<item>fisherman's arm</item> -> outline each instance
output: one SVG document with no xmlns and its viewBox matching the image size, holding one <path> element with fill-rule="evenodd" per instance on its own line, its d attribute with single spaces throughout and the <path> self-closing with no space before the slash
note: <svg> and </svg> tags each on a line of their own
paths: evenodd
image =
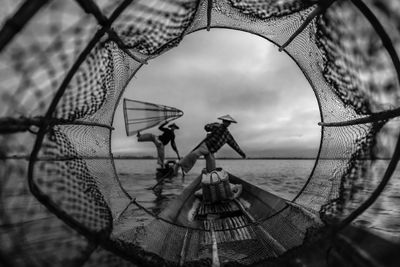
<svg viewBox="0 0 400 267">
<path fill-rule="evenodd" d="M 210 132 L 211 132 L 218 128 L 219 124 L 220 123 L 208 123 L 210 124 L 206 124 L 204 127 L 205 131 Z"/>
<path fill-rule="evenodd" d="M 161 131 L 165 131 L 167 129 L 164 127 L 167 123 L 168 125 L 168 121 L 166 121 L 157 128 Z"/>
<path fill-rule="evenodd" d="M 171 141 L 171 145 L 174 151 L 176 152 L 178 159 L 180 159 L 180 156 L 175 142 L 175 138 L 172 138 Z"/>
<path fill-rule="evenodd" d="M 228 145 L 235 150 L 238 154 L 242 156 L 242 158 L 246 158 L 246 155 L 239 146 L 230 133 L 228 133 L 227 142 Z"/>
</svg>

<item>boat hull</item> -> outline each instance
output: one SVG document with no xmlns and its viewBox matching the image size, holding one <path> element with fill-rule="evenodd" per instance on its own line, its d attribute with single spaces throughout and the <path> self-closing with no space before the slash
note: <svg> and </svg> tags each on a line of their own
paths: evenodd
<svg viewBox="0 0 400 267">
<path fill-rule="evenodd" d="M 170 262 L 180 265 L 198 262 L 205 262 L 216 265 L 232 263 L 250 265 L 271 258 L 275 258 L 290 249 L 303 243 L 307 228 L 320 223 L 315 214 L 304 212 L 299 208 L 290 204 L 284 199 L 265 191 L 230 174 L 229 180 L 232 184 L 242 184 L 242 194 L 236 199 L 213 204 L 202 202 L 194 193 L 201 188 L 201 176 L 197 177 L 159 216 L 159 219 L 154 220 L 146 229 L 149 234 L 144 242 L 144 246 L 154 253 Z M 300 217 L 305 224 L 297 228 L 295 222 Z"/>
</svg>

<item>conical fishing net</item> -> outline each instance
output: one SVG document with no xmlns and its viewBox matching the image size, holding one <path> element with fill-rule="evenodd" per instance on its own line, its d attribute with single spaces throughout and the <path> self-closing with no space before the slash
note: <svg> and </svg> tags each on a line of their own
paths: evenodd
<svg viewBox="0 0 400 267">
<path fill-rule="evenodd" d="M 166 121 L 170 121 L 178 118 L 182 116 L 183 112 L 176 108 L 158 104 L 145 102 L 136 100 L 124 99 L 123 102 L 123 108 L 125 123 L 125 127 L 127 136 L 133 135 L 140 131 L 153 127 L 161 123 Z"/>
<path fill-rule="evenodd" d="M 3 266 L 113 266 L 210 265 L 214 263 L 254 265 L 267 263 L 284 266 L 288 257 L 295 262 L 307 251 L 302 250 L 317 240 L 319 235 L 327 232 L 336 234 L 355 219 L 373 203 L 391 177 L 399 157 L 398 139 L 399 93 L 398 77 L 400 66 L 395 49 L 399 44 L 400 9 L 396 1 L 365 1 L 367 6 L 358 0 L 349 1 L 281 0 L 198 0 L 80 1 L 42 0 L 10 1 L 2 0 L 0 14 L 0 259 Z M 150 224 L 142 226 L 135 224 L 136 217 L 145 209 L 121 183 L 116 173 L 110 147 L 114 112 L 124 90 L 140 67 L 178 45 L 185 35 L 208 27 L 236 29 L 258 35 L 279 46 L 295 61 L 313 88 L 321 113 L 321 139 L 319 152 L 312 173 L 294 199 L 278 201 L 271 206 L 272 196 L 255 189 L 245 194 L 242 201 L 219 207 L 199 206 L 199 216 L 206 216 L 216 210 L 232 215 L 220 220 L 206 220 L 200 225 L 192 225 L 183 214 L 191 208 L 195 183 L 178 197 L 175 211 L 158 213 Z M 318 7 L 322 10 L 287 45 L 283 45 Z M 393 236 L 398 236 L 398 225 L 393 225 Z M 390 192 L 380 198 L 377 203 L 384 203 Z M 215 258 L 214 246 L 218 246 L 218 254 Z M 392 216 L 399 214 L 398 206 Z M 265 198 L 254 198 L 263 193 Z"/>
</svg>

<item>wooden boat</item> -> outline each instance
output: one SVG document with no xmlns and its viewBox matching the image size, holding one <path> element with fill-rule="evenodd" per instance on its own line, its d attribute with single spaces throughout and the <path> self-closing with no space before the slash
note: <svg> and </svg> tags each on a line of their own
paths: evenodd
<svg viewBox="0 0 400 267">
<path fill-rule="evenodd" d="M 353 226 L 348 226 L 345 230 L 334 236 L 327 235 L 328 231 L 320 220 L 318 215 L 275 195 L 261 189 L 229 173 L 229 181 L 234 184 L 241 184 L 243 188 L 241 195 L 237 199 L 211 204 L 204 203 L 194 194 L 201 186 L 201 176 L 194 180 L 154 221 L 144 228 L 142 239 L 138 241 L 149 257 L 147 264 L 152 263 L 175 266 L 318 266 L 397 266 L 397 256 L 400 246 L 383 239 L 367 231 Z"/>
<path fill-rule="evenodd" d="M 223 202 L 211 204 L 202 201 L 194 193 L 201 188 L 201 176 L 198 177 L 147 226 L 132 228 L 129 217 L 114 233 L 114 241 L 110 244 L 109 249 L 141 266 L 300 266 L 332 267 L 337 266 L 398 266 L 398 253 L 400 246 L 375 235 L 367 230 L 349 225 L 342 231 L 333 235 L 331 227 L 326 227 L 321 221 L 319 215 L 282 198 L 261 189 L 229 173 L 230 183 L 242 185 L 243 190 L 238 198 Z"/>
<path fill-rule="evenodd" d="M 173 168 L 175 164 L 175 161 L 168 161 L 164 164 L 164 168 L 157 168 L 156 171 L 156 178 L 158 179 L 169 178 L 174 176 L 174 170 Z"/>
<path fill-rule="evenodd" d="M 154 253 L 172 264 L 182 265 L 201 263 L 201 264 L 217 266 L 231 263 L 249 265 L 271 258 L 275 258 L 290 249 L 303 243 L 307 228 L 321 224 L 317 215 L 296 206 L 277 196 L 265 191 L 230 174 L 229 177 L 230 183 L 242 185 L 242 192 L 239 198 L 209 205 L 194 195 L 196 190 L 200 189 L 201 175 L 194 181 L 159 215 L 159 219 L 154 220 L 146 229 L 147 234 L 143 242 L 143 247 L 150 252 Z"/>
</svg>

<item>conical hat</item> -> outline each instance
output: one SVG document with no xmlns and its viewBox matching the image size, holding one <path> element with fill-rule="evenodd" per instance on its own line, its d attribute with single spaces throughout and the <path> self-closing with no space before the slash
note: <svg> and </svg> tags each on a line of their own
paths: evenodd
<svg viewBox="0 0 400 267">
<path fill-rule="evenodd" d="M 169 128 L 180 129 L 175 123 L 173 123 L 168 126 Z"/>
<path fill-rule="evenodd" d="M 233 119 L 230 115 L 225 115 L 220 117 L 217 119 L 228 121 L 233 123 L 237 123 L 237 121 Z"/>
</svg>

